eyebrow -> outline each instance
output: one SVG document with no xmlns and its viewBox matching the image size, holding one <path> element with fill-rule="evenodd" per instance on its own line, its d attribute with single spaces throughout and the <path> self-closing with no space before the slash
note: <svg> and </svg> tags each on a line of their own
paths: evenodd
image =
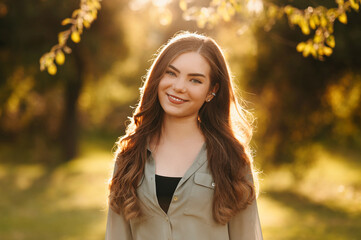
<svg viewBox="0 0 361 240">
<path fill-rule="evenodd" d="M 189 73 L 188 76 L 196 76 L 205 78 L 207 77 L 203 74 L 199 73 Z M 180 70 L 179 70 L 175 67 L 173 65 L 169 65 L 169 69 L 170 68 L 179 73 L 180 73 Z"/>
</svg>

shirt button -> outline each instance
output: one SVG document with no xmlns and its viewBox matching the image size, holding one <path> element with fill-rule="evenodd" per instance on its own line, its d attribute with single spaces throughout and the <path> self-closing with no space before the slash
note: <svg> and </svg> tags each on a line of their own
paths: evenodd
<svg viewBox="0 0 361 240">
<path fill-rule="evenodd" d="M 215 183 L 213 181 L 211 185 L 213 187 L 215 187 Z"/>
<path fill-rule="evenodd" d="M 176 197 L 175 195 L 173 198 L 173 201 L 177 201 L 178 199 L 177 195 Z"/>
</svg>

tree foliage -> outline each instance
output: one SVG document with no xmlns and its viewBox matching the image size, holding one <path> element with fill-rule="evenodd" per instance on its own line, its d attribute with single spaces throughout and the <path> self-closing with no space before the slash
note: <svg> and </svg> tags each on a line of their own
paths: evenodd
<svg viewBox="0 0 361 240">
<path fill-rule="evenodd" d="M 74 10 L 71 18 L 67 18 L 62 21 L 61 25 L 70 25 L 69 29 L 63 31 L 58 34 L 58 44 L 52 47 L 50 51 L 42 56 L 40 60 L 40 68 L 43 72 L 43 70 L 47 69 L 48 73 L 52 75 L 56 74 L 57 70 L 54 60 L 59 65 L 63 65 L 65 61 L 65 53 L 70 54 L 72 49 L 67 46 L 67 42 L 69 38 L 69 36 L 74 43 L 79 43 L 81 39 L 81 35 L 83 32 L 84 27 L 89 28 L 94 20 L 97 18 L 98 11 L 101 7 L 100 0 L 81 0 L 79 9 Z"/>
<path fill-rule="evenodd" d="M 330 56 L 335 46 L 334 27 L 336 20 L 344 24 L 347 24 L 347 13 L 353 10 L 358 12 L 361 0 L 336 0 L 336 7 L 332 7 L 328 8 L 324 6 L 308 6 L 304 9 L 289 5 L 281 6 L 266 0 L 212 0 L 208 6 L 188 6 L 189 2 L 185 0 L 179 0 L 179 6 L 184 12 L 184 18 L 188 20 L 193 20 L 197 22 L 198 27 L 202 28 L 207 27 L 212 28 L 222 20 L 227 22 L 233 20 L 243 21 L 247 24 L 258 23 L 264 24 L 264 29 L 268 31 L 277 20 L 286 17 L 291 27 L 298 26 L 304 35 L 312 35 L 308 40 L 300 42 L 296 48 L 298 52 L 302 52 L 303 56 L 306 57 L 310 55 L 318 59 L 323 60 L 325 56 Z"/>
<path fill-rule="evenodd" d="M 335 48 L 334 24 L 337 20 L 343 24 L 347 24 L 347 13 L 353 10 L 358 12 L 361 0 L 335 0 L 336 6 L 330 8 L 321 5 L 317 6 L 308 6 L 303 9 L 288 4 L 283 6 L 276 4 L 271 1 L 263 0 L 212 0 L 204 6 L 199 6 L 199 2 L 192 0 L 179 0 L 179 6 L 183 13 L 183 19 L 196 21 L 198 28 L 212 28 L 222 21 L 228 22 L 232 20 L 241 21 L 248 25 L 256 23 L 264 25 L 264 30 L 269 31 L 276 22 L 285 16 L 291 27 L 298 26 L 304 35 L 311 35 L 308 40 L 299 42 L 296 47 L 297 51 L 302 53 L 304 57 L 312 56 L 317 59 L 323 60 L 325 56 L 330 56 Z M 91 24 L 97 17 L 98 10 L 101 8 L 100 0 L 81 0 L 80 8 L 74 11 L 71 18 L 67 18 L 62 21 L 62 25 L 71 25 L 69 29 L 58 34 L 58 44 L 52 47 L 50 51 L 42 56 L 40 60 L 40 70 L 48 69 L 49 74 L 54 75 L 58 71 L 54 61 L 59 65 L 63 64 L 65 60 L 64 52 L 70 54 L 71 50 L 66 44 L 69 37 L 76 43 L 80 41 L 83 28 L 89 28 Z M 172 20 L 172 12 L 166 7 L 171 1 L 164 1 L 160 2 L 155 0 L 131 0 L 130 2 L 137 6 L 152 3 L 158 7 L 159 16 L 159 20 L 162 25 L 168 25 Z"/>
</svg>

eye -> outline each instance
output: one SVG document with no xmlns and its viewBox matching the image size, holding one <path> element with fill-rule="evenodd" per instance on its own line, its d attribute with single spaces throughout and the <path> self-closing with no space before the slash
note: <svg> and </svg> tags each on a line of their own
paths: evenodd
<svg viewBox="0 0 361 240">
<path fill-rule="evenodd" d="M 202 84 L 202 81 L 201 81 L 197 79 L 191 79 L 190 81 L 194 83 Z"/>
<path fill-rule="evenodd" d="M 174 71 L 167 70 L 165 73 L 171 76 L 176 76 L 176 73 L 172 72 Z"/>
</svg>

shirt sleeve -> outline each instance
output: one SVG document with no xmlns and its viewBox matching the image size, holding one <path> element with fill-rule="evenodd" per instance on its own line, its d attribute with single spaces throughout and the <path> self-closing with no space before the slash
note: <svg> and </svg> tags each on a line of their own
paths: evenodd
<svg viewBox="0 0 361 240">
<path fill-rule="evenodd" d="M 232 218 L 228 224 L 228 228 L 230 240 L 263 240 L 261 226 L 259 218 L 257 204 L 255 199 L 254 202 L 245 209 L 239 212 L 236 216 Z"/>
<path fill-rule="evenodd" d="M 263 240 L 262 232 L 261 227 L 256 199 L 245 209 L 240 211 L 237 215 L 232 218 L 228 224 L 229 238 L 231 240 Z M 253 184 L 253 178 L 251 173 L 249 176 L 249 179 Z"/>
<path fill-rule="evenodd" d="M 123 216 L 116 213 L 109 207 L 108 214 L 105 240 L 132 240 L 130 225 L 128 220 L 127 222 Z"/>
<path fill-rule="evenodd" d="M 123 215 L 122 214 L 118 214 L 112 210 L 109 205 L 107 220 L 106 231 L 105 240 L 132 240 L 132 237 L 130 225 L 129 221 L 126 221 Z M 114 177 L 114 174 L 117 169 L 117 165 L 115 163 L 113 174 Z"/>
</svg>

